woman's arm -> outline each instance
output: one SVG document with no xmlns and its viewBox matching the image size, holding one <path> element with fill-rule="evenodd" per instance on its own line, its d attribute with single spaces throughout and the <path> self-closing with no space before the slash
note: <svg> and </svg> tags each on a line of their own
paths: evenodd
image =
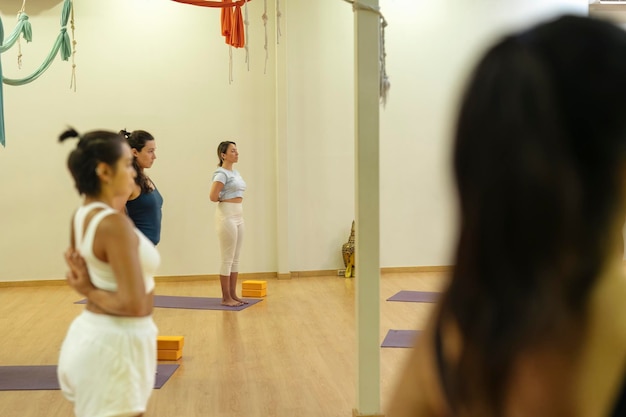
<svg viewBox="0 0 626 417">
<path fill-rule="evenodd" d="M 72 246 L 66 250 L 64 256 L 67 264 L 70 269 L 66 274 L 66 278 L 69 285 L 80 294 L 83 295 L 94 288 L 92 283 L 91 283 L 88 270 L 84 260 L 74 248 L 73 238 L 72 240 Z"/>
<path fill-rule="evenodd" d="M 138 244 L 138 238 L 134 232 L 129 219 L 119 212 L 105 217 L 98 226 L 95 236 L 93 250 L 96 257 L 110 264 L 117 281 L 118 289 L 114 292 L 99 289 L 93 286 L 89 279 L 87 270 L 81 257 L 75 253 L 68 251 L 66 255 L 66 260 L 71 269 L 68 275 L 68 282 L 74 289 L 87 298 L 89 302 L 95 305 L 107 314 L 125 316 L 144 316 L 150 314 L 152 310 L 151 294 L 146 294 L 143 276 L 139 263 Z"/>
<path fill-rule="evenodd" d="M 222 190 L 223 190 L 224 185 L 225 184 L 219 181 L 214 181 L 212 184 L 209 197 L 210 197 L 210 200 L 214 202 L 218 202 L 219 200 L 219 195 Z"/>
</svg>

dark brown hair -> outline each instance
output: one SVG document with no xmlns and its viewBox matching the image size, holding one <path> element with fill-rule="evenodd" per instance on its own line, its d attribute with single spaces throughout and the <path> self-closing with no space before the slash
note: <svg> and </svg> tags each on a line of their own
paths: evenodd
<svg viewBox="0 0 626 417">
<path fill-rule="evenodd" d="M 143 149 L 148 141 L 153 141 L 154 137 L 149 132 L 142 130 L 137 130 L 129 132 L 123 128 L 119 133 L 123 135 L 126 138 L 127 142 L 132 149 L 136 149 L 139 153 Z M 142 193 L 149 193 L 153 191 L 149 178 L 143 172 L 143 168 L 139 166 L 136 156 L 133 159 L 133 165 L 137 173 L 135 180 L 136 184 L 140 187 Z"/>
<path fill-rule="evenodd" d="M 615 235 L 614 224 L 623 204 L 622 178 L 626 154 L 626 33 L 611 24 L 589 18 L 566 16 L 540 25 L 526 32 L 504 38 L 488 51 L 476 68 L 463 98 L 457 123 L 454 150 L 454 170 L 460 205 L 460 232 L 451 283 L 442 300 L 439 325 L 451 319 L 458 326 L 462 339 L 462 350 L 457 361 L 444 369 L 444 389 L 455 414 L 486 417 L 502 415 L 513 363 L 520 353 L 546 343 L 559 346 L 565 356 L 575 351 L 585 329 L 586 309 L 590 291 L 610 255 L 610 237 Z"/>
<path fill-rule="evenodd" d="M 80 195 L 94 196 L 98 195 L 101 190 L 100 180 L 96 172 L 97 165 L 101 162 L 108 164 L 114 171 L 116 168 L 116 163 L 122 156 L 122 145 L 124 142 L 124 137 L 114 132 L 106 131 L 92 131 L 81 135 L 71 128 L 59 135 L 59 143 L 71 138 L 79 138 L 76 148 L 70 154 L 67 161 L 67 165 L 71 173 L 78 191 Z"/>
</svg>

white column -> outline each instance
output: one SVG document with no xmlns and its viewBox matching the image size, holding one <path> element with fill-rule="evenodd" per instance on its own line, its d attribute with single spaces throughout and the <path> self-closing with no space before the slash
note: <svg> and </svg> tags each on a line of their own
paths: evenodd
<svg viewBox="0 0 626 417">
<path fill-rule="evenodd" d="M 287 95 L 286 91 L 287 79 L 286 38 L 285 34 L 286 28 L 285 22 L 287 1 L 281 1 L 281 11 L 280 30 L 282 34 L 280 42 L 276 44 L 279 28 L 274 24 L 274 33 L 268 33 L 268 44 L 275 44 L 275 98 L 276 156 L 277 200 L 277 245 L 278 279 L 290 279 L 289 238 L 289 195 L 288 188 L 289 184 L 288 145 L 287 130 L 288 116 Z M 276 22 L 276 11 L 274 7 L 268 7 L 269 22 Z"/>
<path fill-rule="evenodd" d="M 379 15 L 371 11 L 356 9 L 355 14 L 355 144 L 355 156 L 356 260 L 356 307 L 357 361 L 357 407 L 353 412 L 353 416 L 373 416 L 380 415 L 380 344 L 379 329 L 380 315 L 379 296 L 380 292 L 379 195 L 379 46 Z M 378 8 L 378 0 L 359 0 L 360 4 Z"/>
</svg>

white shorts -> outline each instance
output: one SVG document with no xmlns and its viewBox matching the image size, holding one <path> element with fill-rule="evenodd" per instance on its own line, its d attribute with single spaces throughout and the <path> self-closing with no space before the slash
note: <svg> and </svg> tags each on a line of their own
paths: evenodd
<svg viewBox="0 0 626 417">
<path fill-rule="evenodd" d="M 76 417 L 123 417 L 134 416 L 145 412 L 149 398 L 154 387 L 156 371 L 156 341 L 158 332 L 151 316 L 143 317 L 119 317 L 94 313 L 84 310 L 71 324 L 61 348 L 57 374 L 62 391 L 66 398 L 74 403 L 74 409 Z"/>
</svg>

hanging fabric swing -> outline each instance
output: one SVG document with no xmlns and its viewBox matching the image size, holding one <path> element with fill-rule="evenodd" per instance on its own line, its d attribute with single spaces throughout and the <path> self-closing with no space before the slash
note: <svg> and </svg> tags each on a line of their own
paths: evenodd
<svg viewBox="0 0 626 417">
<path fill-rule="evenodd" d="M 245 35 L 244 22 L 242 14 L 241 7 L 251 0 L 240 0 L 236 1 L 226 0 L 221 1 L 197 0 L 172 0 L 180 3 L 204 7 L 221 8 L 221 32 L 225 39 L 225 43 L 236 48 L 241 48 L 245 46 Z"/>
<path fill-rule="evenodd" d="M 2 84 L 17 86 L 27 84 L 39 78 L 50 66 L 56 55 L 60 52 L 62 60 L 67 61 L 73 54 L 72 46 L 75 42 L 72 43 L 67 32 L 67 25 L 71 15 L 72 17 L 72 30 L 73 28 L 73 4 L 72 0 L 64 0 L 61 21 L 61 29 L 53 46 L 51 51 L 37 70 L 29 76 L 19 79 L 12 79 L 3 77 L 1 58 L 0 62 L 0 144 L 4 147 L 6 143 L 3 106 L 3 89 Z M 29 43 L 32 39 L 32 27 L 25 12 L 21 11 L 18 17 L 18 23 L 13 31 L 5 41 L 4 38 L 4 31 L 1 19 L 0 20 L 0 53 L 8 51 L 18 40 L 20 35 Z M 75 81 L 74 64 L 72 70 L 72 85 Z"/>
</svg>

